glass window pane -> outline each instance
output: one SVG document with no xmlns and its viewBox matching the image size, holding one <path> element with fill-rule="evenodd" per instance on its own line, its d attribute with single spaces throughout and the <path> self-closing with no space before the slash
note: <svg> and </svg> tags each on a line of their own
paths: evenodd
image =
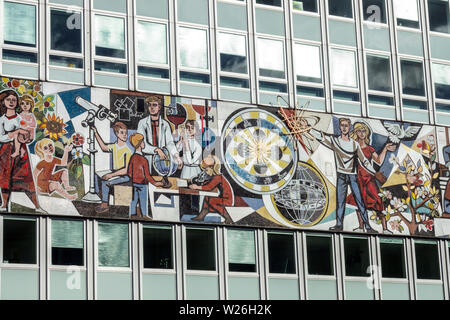
<svg viewBox="0 0 450 320">
<path fill-rule="evenodd" d="M 441 279 L 440 272 L 440 262 L 438 248 L 437 243 L 435 242 L 415 241 L 416 270 L 417 274 L 417 279 L 428 280 L 437 280 Z"/>
<path fill-rule="evenodd" d="M 269 269 L 269 273 L 288 274 L 296 274 L 295 252 L 295 248 L 294 239 L 293 235 L 289 234 L 284 234 L 268 233 L 268 247 Z"/>
<path fill-rule="evenodd" d="M 4 1 L 4 6 L 3 26 L 4 30 L 4 43 L 18 45 L 36 47 L 36 7 L 33 5 L 29 5 Z"/>
<path fill-rule="evenodd" d="M 404 248 L 403 241 L 399 239 L 386 239 L 380 238 L 380 250 L 382 273 L 382 278 L 406 278 L 406 272 L 405 261 Z"/>
<path fill-rule="evenodd" d="M 435 87 L 435 92 L 436 98 L 441 99 L 446 99 L 450 100 L 450 65 L 446 65 L 434 63 L 432 65 L 432 75 Z"/>
<path fill-rule="evenodd" d="M 328 1 L 329 9 L 329 15 L 344 17 L 349 18 L 353 18 L 352 1 L 353 0 L 330 0 Z"/>
<path fill-rule="evenodd" d="M 338 49 L 332 49 L 331 54 L 332 84 L 340 86 L 352 87 L 357 88 L 357 72 L 355 52 L 351 51 L 344 50 Z"/>
<path fill-rule="evenodd" d="M 129 233 L 128 224 L 110 223 L 98 223 L 98 262 L 99 266 L 112 267 L 129 267 Z"/>
<path fill-rule="evenodd" d="M 196 29 L 184 27 L 179 27 L 178 32 L 179 58 L 180 56 L 180 66 L 189 68 L 208 69 L 208 48 L 207 31 L 205 30 Z"/>
<path fill-rule="evenodd" d="M 428 0 L 428 6 L 430 26 L 430 30 L 432 31 L 444 33 L 450 33 L 450 17 L 449 0 Z"/>
<path fill-rule="evenodd" d="M 420 25 L 419 22 L 418 5 L 417 0 L 394 0 L 394 12 L 397 19 L 397 25 L 399 26 L 415 28 L 419 28 Z"/>
<path fill-rule="evenodd" d="M 259 4 L 269 5 L 273 6 L 277 6 L 281 7 L 281 0 L 256 0 L 256 3 Z"/>
<path fill-rule="evenodd" d="M 4 218 L 3 225 L 3 263 L 26 264 L 37 264 L 37 241 L 36 237 L 37 233 L 36 228 L 36 221 L 25 219 L 16 219 Z"/>
<path fill-rule="evenodd" d="M 51 43 L 51 49 L 54 50 L 64 51 L 76 53 L 82 53 L 81 18 L 81 14 L 76 12 L 56 10 L 57 9 L 52 9 L 50 14 L 51 26 L 51 35 L 50 39 Z M 71 22 L 73 21 L 79 21 L 72 25 Z"/>
<path fill-rule="evenodd" d="M 368 82 L 370 90 L 392 92 L 391 76 L 391 72 L 390 61 L 389 57 L 378 56 L 370 55 L 366 56 L 368 75 Z"/>
<path fill-rule="evenodd" d="M 332 239 L 331 237 L 313 236 L 306 236 L 307 248 L 308 274 L 313 275 L 334 275 Z"/>
<path fill-rule="evenodd" d="M 167 64 L 167 32 L 165 24 L 156 23 L 144 21 L 138 21 L 136 28 L 137 50 L 138 62 L 149 63 L 163 64 Z"/>
<path fill-rule="evenodd" d="M 364 277 L 368 277 L 369 273 L 366 272 L 370 264 L 369 249 L 368 243 L 368 239 L 356 238 L 344 238 L 345 265 L 345 272 L 346 276 Z"/>
<path fill-rule="evenodd" d="M 304 11 L 313 12 L 317 12 L 317 0 L 300 0 L 298 1 L 294 0 L 292 1 L 293 5 L 293 9 L 297 11 Z"/>
<path fill-rule="evenodd" d="M 223 33 L 219 33 L 218 38 L 218 44 L 220 57 L 220 61 L 221 71 L 240 73 L 247 74 L 246 42 L 246 37 L 242 35 L 238 35 Z"/>
<path fill-rule="evenodd" d="M 386 11 L 385 0 L 363 0 L 363 8 L 364 20 L 367 21 L 375 22 L 380 23 L 385 23 L 387 22 L 386 17 Z"/>
<path fill-rule="evenodd" d="M 285 78 L 285 68 L 284 47 L 284 43 L 281 41 L 258 38 L 257 41 L 257 50 L 259 69 L 259 75 L 264 77 Z"/>
<path fill-rule="evenodd" d="M 404 94 L 412 95 L 425 96 L 425 92 L 424 77 L 423 71 L 422 62 L 411 61 L 405 60 L 401 60 L 401 66 L 402 86 Z"/>
<path fill-rule="evenodd" d="M 143 227 L 143 246 L 144 264 L 144 268 L 167 269 L 173 269 L 172 236 L 172 228 L 168 227 L 164 228 L 158 227 Z"/>
<path fill-rule="evenodd" d="M 297 81 L 305 81 L 309 82 L 322 83 L 321 68 L 321 61 L 320 48 L 316 46 L 307 45 L 299 44 L 294 44 L 294 58 L 295 70 L 297 77 Z"/>
<path fill-rule="evenodd" d="M 125 58 L 125 20 L 122 18 L 98 15 L 95 15 L 95 51 L 96 55 L 110 57 L 121 58 Z"/>
<path fill-rule="evenodd" d="M 214 230 L 190 229 L 186 229 L 186 233 L 187 269 L 191 270 L 216 271 L 215 243 L 215 235 Z"/>
<path fill-rule="evenodd" d="M 82 221 L 75 221 L 53 220 L 51 222 L 51 232 L 52 254 L 52 265 L 71 265 L 84 266 L 84 259 L 83 255 L 84 251 L 84 227 Z"/>
<path fill-rule="evenodd" d="M 240 230 L 227 230 L 228 259 L 229 271 L 242 272 L 256 272 L 256 256 L 255 239 L 255 235 L 254 231 Z"/>
</svg>

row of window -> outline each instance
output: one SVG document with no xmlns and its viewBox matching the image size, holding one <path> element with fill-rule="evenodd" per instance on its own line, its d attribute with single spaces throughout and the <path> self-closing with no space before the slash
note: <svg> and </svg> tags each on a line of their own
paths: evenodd
<svg viewBox="0 0 450 320">
<path fill-rule="evenodd" d="M 51 223 L 50 241 L 52 266 L 86 266 L 85 234 L 84 221 L 77 221 L 53 219 Z M 10 218 L 5 217 L 3 221 L 2 239 L 3 245 L 3 264 L 37 264 L 37 220 Z M 129 224 L 102 222 L 98 222 L 97 233 L 98 267 L 130 268 L 130 237 Z M 175 259 L 181 258 L 182 254 L 174 249 L 174 232 L 171 226 L 144 225 L 142 229 L 143 269 L 152 269 L 175 270 Z M 254 230 L 236 229 L 226 229 L 226 245 L 228 272 L 259 273 L 257 236 Z M 199 271 L 217 271 L 217 248 L 215 229 L 186 227 L 184 240 L 186 251 L 186 270 Z M 270 274 L 297 274 L 297 248 L 294 233 L 267 231 L 267 252 L 268 270 Z M 336 276 L 336 262 L 332 235 L 318 234 L 306 234 L 306 263 L 307 274 L 314 276 Z M 370 277 L 371 251 L 368 238 L 345 236 L 343 240 L 345 273 L 346 277 Z M 379 251 L 381 259 L 381 276 L 385 279 L 407 279 L 407 261 L 403 239 L 381 238 L 379 240 Z M 439 249 L 436 241 L 418 241 L 414 242 L 416 274 L 418 280 L 442 280 Z"/>
<path fill-rule="evenodd" d="M 292 45 L 294 71 L 296 80 L 295 91 L 298 96 L 321 99 L 325 96 L 325 73 L 329 72 L 333 100 L 356 102 L 362 102 L 360 77 L 367 77 L 368 103 L 383 106 L 397 106 L 394 78 L 399 80 L 403 107 L 426 110 L 430 107 L 428 101 L 425 59 L 401 56 L 394 62 L 391 53 L 380 51 L 367 51 L 360 67 L 357 48 L 332 45 L 329 52 L 330 69 L 326 68 L 320 41 L 295 41 Z M 93 69 L 97 72 L 112 75 L 125 76 L 130 73 L 128 37 L 134 37 L 134 55 L 137 77 L 154 81 L 169 83 L 171 78 L 170 60 L 170 28 L 167 20 L 138 16 L 130 27 L 126 14 L 118 13 L 111 14 L 103 10 L 95 10 L 89 17 L 93 36 L 92 43 Z M 216 40 L 219 81 L 221 87 L 250 92 L 251 76 L 249 37 L 248 32 L 219 28 L 215 36 L 211 34 L 211 29 L 178 22 L 175 33 L 178 70 L 178 77 L 181 82 L 207 86 L 212 83 L 211 70 L 215 60 L 210 53 L 210 41 Z M 84 30 L 87 17 L 83 15 L 83 9 L 52 4 L 48 7 L 49 27 L 48 65 L 66 70 L 83 70 L 85 63 Z M 4 40 L 2 57 L 4 61 L 38 63 L 37 6 L 17 1 L 4 1 Z M 255 39 L 257 84 L 260 93 L 277 94 L 288 94 L 287 42 L 284 38 L 257 35 Z M 430 66 L 437 111 L 450 112 L 450 64 L 433 60 Z M 411 26 L 412 24 L 398 22 L 419 17 L 417 0 L 407 1 L 394 1 L 398 26 Z M 354 17 L 344 12 L 353 12 L 352 1 L 329 1 L 330 16 Z M 364 10 L 377 7 L 382 8 L 380 19 L 374 20 L 369 16 L 364 20 L 386 24 L 386 0 L 363 1 Z M 293 1 L 293 10 L 318 12 L 316 0 L 304 1 Z M 280 6 L 282 1 L 256 1 L 256 3 L 271 6 Z M 439 5 L 447 6 L 438 13 L 448 11 L 448 1 L 439 1 Z M 435 1 L 429 0 L 430 9 Z M 132 26 L 134 33 L 128 31 Z M 152 90 L 158 92 L 159 87 Z"/>
</svg>

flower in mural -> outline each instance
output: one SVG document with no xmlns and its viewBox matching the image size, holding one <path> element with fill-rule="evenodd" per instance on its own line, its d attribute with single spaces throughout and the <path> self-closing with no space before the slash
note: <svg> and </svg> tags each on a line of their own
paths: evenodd
<svg viewBox="0 0 450 320">
<path fill-rule="evenodd" d="M 25 84 L 23 80 L 12 79 L 6 78 L 2 78 L 2 86 L 8 88 L 14 89 L 21 95 L 25 93 L 26 89 L 26 88 Z"/>
<path fill-rule="evenodd" d="M 83 150 L 81 147 L 76 148 L 72 149 L 72 155 L 73 159 L 83 159 L 84 155 Z"/>
<path fill-rule="evenodd" d="M 75 147 L 79 147 L 83 145 L 85 141 L 85 140 L 84 136 L 80 133 L 76 133 L 74 134 L 73 134 L 71 139 L 72 142 Z"/>
<path fill-rule="evenodd" d="M 43 97 L 40 95 L 38 95 L 37 98 L 38 101 L 36 102 L 35 107 L 38 111 L 46 113 L 47 109 L 49 111 L 54 111 L 54 108 L 55 104 L 53 100 L 54 100 L 54 96 L 52 95 L 48 95 L 50 96 Z"/>
<path fill-rule="evenodd" d="M 44 129 L 44 136 L 48 136 L 52 139 L 56 141 L 57 140 L 65 134 L 67 133 L 65 129 L 64 128 L 68 125 L 64 124 L 63 119 L 59 119 L 61 118 L 55 116 L 55 114 L 51 114 L 53 115 L 49 115 L 45 118 L 43 120 L 39 127 L 40 129 Z"/>
<path fill-rule="evenodd" d="M 405 211 L 407 209 L 407 205 L 401 201 L 402 200 L 394 196 L 394 199 L 390 201 L 390 202 L 394 209 L 401 212 Z"/>
<path fill-rule="evenodd" d="M 401 221 L 399 220 L 393 220 L 395 221 L 390 221 L 389 223 L 392 229 L 392 230 L 400 232 L 403 232 L 404 228 L 401 225 Z"/>
</svg>

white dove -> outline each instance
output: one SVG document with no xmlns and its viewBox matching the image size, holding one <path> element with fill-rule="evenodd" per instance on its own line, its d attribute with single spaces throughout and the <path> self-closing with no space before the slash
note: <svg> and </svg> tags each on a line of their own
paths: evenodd
<svg viewBox="0 0 450 320">
<path fill-rule="evenodd" d="M 400 143 L 400 141 L 406 139 L 411 138 L 419 132 L 421 128 L 420 126 L 409 126 L 406 130 L 401 126 L 398 124 L 385 123 L 384 125 L 388 132 L 390 133 L 389 136 L 390 141 L 391 141 L 396 144 Z"/>
</svg>

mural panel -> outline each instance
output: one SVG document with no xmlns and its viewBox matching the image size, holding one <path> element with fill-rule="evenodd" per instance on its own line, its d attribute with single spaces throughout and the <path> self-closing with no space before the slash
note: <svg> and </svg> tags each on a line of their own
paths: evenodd
<svg viewBox="0 0 450 320">
<path fill-rule="evenodd" d="M 149 221 L 187 222 L 284 228 L 441 237 L 450 235 L 450 141 L 448 128 L 370 119 L 364 119 L 311 112 L 306 108 L 258 107 L 225 102 L 185 98 L 3 78 L 0 90 L 0 164 L 1 212 L 116 218 Z"/>
</svg>

